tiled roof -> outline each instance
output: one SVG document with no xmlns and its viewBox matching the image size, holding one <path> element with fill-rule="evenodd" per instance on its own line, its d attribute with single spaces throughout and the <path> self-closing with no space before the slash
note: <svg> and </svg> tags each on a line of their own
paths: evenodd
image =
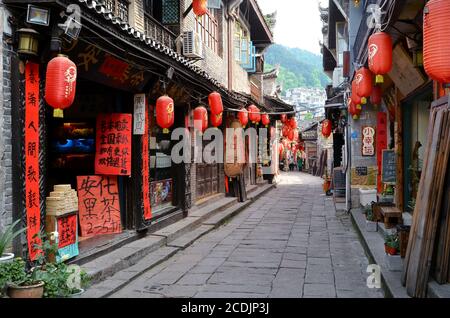
<svg viewBox="0 0 450 318">
<path fill-rule="evenodd" d="M 133 38 L 139 40 L 150 49 L 158 52 L 172 58 L 174 62 L 178 63 L 195 74 L 205 79 L 215 86 L 218 91 L 227 95 L 238 102 L 243 103 L 248 103 L 247 97 L 240 93 L 228 90 L 226 87 L 217 80 L 211 76 L 203 69 L 193 64 L 193 60 L 187 58 L 161 43 L 147 36 L 143 33 L 135 29 L 126 22 L 115 16 L 110 12 L 107 9 L 102 3 L 94 0 L 78 0 L 78 2 L 84 4 L 89 9 L 97 14 L 102 16 L 105 20 L 115 26 L 119 26 L 122 32 Z"/>
</svg>

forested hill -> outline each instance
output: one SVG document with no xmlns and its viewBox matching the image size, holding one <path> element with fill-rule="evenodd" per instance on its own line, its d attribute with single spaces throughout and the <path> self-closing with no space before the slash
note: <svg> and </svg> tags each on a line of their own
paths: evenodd
<svg viewBox="0 0 450 318">
<path fill-rule="evenodd" d="M 284 91 L 290 88 L 301 87 L 325 87 L 331 80 L 323 73 L 322 56 L 297 48 L 290 48 L 282 45 L 274 44 L 265 52 L 265 70 L 266 72 L 272 69 L 276 64 L 280 64 L 280 73 L 277 81 L 282 85 Z"/>
</svg>

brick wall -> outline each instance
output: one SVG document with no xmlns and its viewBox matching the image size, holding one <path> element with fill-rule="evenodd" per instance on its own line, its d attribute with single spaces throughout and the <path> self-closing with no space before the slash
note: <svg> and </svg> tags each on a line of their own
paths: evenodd
<svg viewBox="0 0 450 318">
<path fill-rule="evenodd" d="M 11 49 L 10 45 L 5 43 L 6 36 L 5 38 L 3 31 L 4 22 L 6 18 L 5 10 L 3 6 L 0 10 L 0 37 L 1 41 L 0 52 L 0 69 L 2 70 L 0 73 L 0 94 L 1 98 L 0 99 L 0 232 L 4 226 L 6 226 L 12 222 L 12 164 L 11 157 L 12 153 L 11 136 L 11 100 L 10 63 Z"/>
<path fill-rule="evenodd" d="M 237 62 L 233 61 L 233 90 L 235 91 L 244 93 L 249 94 L 251 93 L 251 88 L 250 83 L 248 78 L 248 74 Z"/>
</svg>

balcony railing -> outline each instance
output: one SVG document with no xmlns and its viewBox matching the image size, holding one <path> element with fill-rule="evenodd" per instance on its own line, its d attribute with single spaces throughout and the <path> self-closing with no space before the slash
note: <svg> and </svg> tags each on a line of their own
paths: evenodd
<svg viewBox="0 0 450 318">
<path fill-rule="evenodd" d="M 105 7 L 106 7 L 107 11 L 112 13 L 115 16 L 119 18 L 123 21 L 128 22 L 129 17 L 129 13 L 128 9 L 129 5 L 129 1 L 127 0 L 102 0 Z"/>
<path fill-rule="evenodd" d="M 175 45 L 176 35 L 163 25 L 155 19 L 149 15 L 145 13 L 145 31 L 147 36 L 161 43 L 170 48 L 175 50 Z"/>
</svg>

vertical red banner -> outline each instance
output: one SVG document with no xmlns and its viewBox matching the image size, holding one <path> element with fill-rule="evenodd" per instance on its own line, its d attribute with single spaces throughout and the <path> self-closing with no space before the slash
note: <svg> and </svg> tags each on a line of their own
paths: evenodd
<svg viewBox="0 0 450 318">
<path fill-rule="evenodd" d="M 383 150 L 387 149 L 387 114 L 384 112 L 378 112 L 377 117 L 377 136 L 376 141 L 377 163 L 378 168 L 377 183 L 377 188 L 379 194 L 383 191 L 383 185 L 381 181 L 382 165 L 382 156 Z"/>
<path fill-rule="evenodd" d="M 152 213 L 150 199 L 151 201 L 150 192 L 150 177 L 149 150 L 150 152 L 149 145 L 149 140 L 150 136 L 149 131 L 149 112 L 148 105 L 149 104 L 145 103 L 145 123 L 144 134 L 142 137 L 142 187 L 143 195 L 144 219 L 149 221 L 152 217 Z"/>
<path fill-rule="evenodd" d="M 40 201 L 39 180 L 40 176 L 39 171 L 39 107 L 40 100 L 39 91 L 39 65 L 35 63 L 27 62 L 25 70 L 25 170 L 25 194 L 27 225 L 27 237 L 29 256 L 32 261 L 35 260 L 39 252 L 35 246 L 41 244 L 39 238 L 35 237 L 40 231 Z"/>
</svg>

